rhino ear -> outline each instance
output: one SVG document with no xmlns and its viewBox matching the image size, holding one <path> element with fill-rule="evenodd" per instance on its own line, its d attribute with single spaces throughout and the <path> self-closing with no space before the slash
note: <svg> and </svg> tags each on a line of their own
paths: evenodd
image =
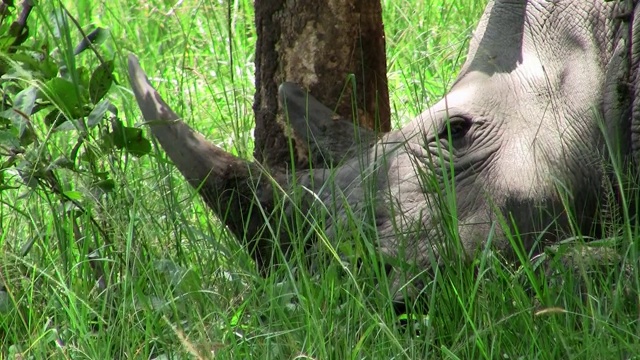
<svg viewBox="0 0 640 360">
<path fill-rule="evenodd" d="M 279 86 L 279 99 L 285 112 L 286 119 L 297 137 L 304 142 L 311 152 L 313 160 L 323 162 L 327 165 L 336 165 L 345 160 L 356 156 L 376 140 L 376 135 L 374 131 L 363 128 L 339 116 L 295 83 L 285 82 Z"/>
</svg>

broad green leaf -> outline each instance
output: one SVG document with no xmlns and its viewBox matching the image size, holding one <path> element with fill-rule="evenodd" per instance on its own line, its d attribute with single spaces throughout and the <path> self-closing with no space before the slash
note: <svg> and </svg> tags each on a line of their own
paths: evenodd
<svg viewBox="0 0 640 360">
<path fill-rule="evenodd" d="M 22 146 L 26 146 L 32 143 L 35 139 L 35 135 L 32 129 L 29 125 L 27 121 L 26 114 L 24 114 L 20 111 L 12 108 L 6 111 L 0 112 L 0 119 L 9 119 L 13 128 L 14 133 L 16 133 L 17 137 L 20 141 Z M 0 120 L 0 124 L 4 121 Z"/>
<path fill-rule="evenodd" d="M 105 180 L 109 179 L 110 173 L 107 171 L 100 171 L 92 173 L 93 176 L 100 179 Z"/>
<path fill-rule="evenodd" d="M 81 66 L 76 69 L 78 80 L 81 86 L 84 90 L 88 92 L 90 82 L 91 74 L 90 69 L 86 68 L 88 67 Z"/>
<path fill-rule="evenodd" d="M 151 146 L 151 142 L 147 139 L 141 136 L 133 140 L 127 142 L 126 146 L 126 150 L 131 154 L 135 156 L 140 157 L 145 155 L 151 152 L 152 147 Z"/>
<path fill-rule="evenodd" d="M 139 157 L 148 154 L 151 150 L 151 142 L 143 136 L 142 129 L 133 127 L 124 127 L 119 120 L 114 127 L 112 138 L 114 146 L 119 149 L 123 149 L 135 156 Z"/>
<path fill-rule="evenodd" d="M 67 198 L 73 200 L 82 200 L 82 193 L 78 191 L 66 191 L 62 194 Z"/>
<path fill-rule="evenodd" d="M 81 128 L 81 121 L 79 120 L 68 120 L 61 123 L 53 128 L 53 131 L 58 132 L 72 131 L 77 130 Z"/>
<path fill-rule="evenodd" d="M 52 58 L 48 56 L 46 56 L 43 60 L 38 63 L 38 68 L 42 74 L 44 80 L 48 80 L 53 78 L 57 76 L 58 70 L 58 66 Z"/>
<path fill-rule="evenodd" d="M 6 147 L 9 148 L 19 148 L 20 146 L 20 141 L 18 137 L 16 136 L 15 131 L 10 130 L 6 129 L 7 130 L 0 130 L 0 146 Z"/>
<path fill-rule="evenodd" d="M 89 33 L 86 38 L 83 38 L 79 44 L 78 44 L 74 50 L 74 55 L 77 55 L 89 48 L 89 44 L 91 43 L 95 44 L 99 44 L 103 42 L 107 38 L 109 34 L 109 30 L 104 28 L 98 27 Z"/>
<path fill-rule="evenodd" d="M 44 121 L 46 125 L 50 127 L 54 127 L 58 126 L 66 121 L 66 119 L 62 113 L 57 109 L 54 109 L 51 111 L 45 116 Z"/>
<path fill-rule="evenodd" d="M 106 95 L 112 84 L 114 79 L 113 75 L 114 65 L 112 59 L 98 66 L 91 76 L 89 84 L 89 93 L 90 99 L 92 103 L 96 104 Z"/>
<path fill-rule="evenodd" d="M 241 324 L 241 320 L 245 313 L 245 309 L 248 302 L 244 302 L 237 309 L 234 313 L 230 321 L 230 326 L 235 327 L 236 327 Z"/>
<path fill-rule="evenodd" d="M 104 180 L 96 181 L 96 182 L 92 184 L 92 187 L 98 188 L 103 191 L 106 192 L 110 192 L 115 188 L 115 184 L 114 180 L 110 179 L 106 179 Z"/>
<path fill-rule="evenodd" d="M 88 116 L 87 127 L 91 128 L 95 126 L 104 120 L 104 114 L 110 109 L 111 103 L 107 100 L 103 100 L 96 105 Z"/>
<path fill-rule="evenodd" d="M 65 113 L 69 115 L 73 118 L 79 117 L 81 112 L 81 104 L 77 87 L 71 82 L 62 78 L 57 77 L 47 81 L 44 85 L 43 90 L 47 98 L 56 104 Z"/>
<path fill-rule="evenodd" d="M 121 120 L 117 119 L 112 123 L 113 131 L 111 134 L 111 143 L 119 149 L 123 149 L 127 141 L 126 134 L 124 130 L 125 127 Z"/>
<path fill-rule="evenodd" d="M 0 112 L 0 119 L 0 123 L 5 126 L 10 125 L 15 127 L 19 127 L 21 123 L 26 123 L 26 120 L 21 112 L 15 110 L 15 109 L 11 108 L 11 109 Z M 7 124 L 7 120 L 9 120 Z"/>
<path fill-rule="evenodd" d="M 31 115 L 34 107 L 37 96 L 38 91 L 36 87 L 31 86 L 21 91 L 15 96 L 13 104 L 13 108 L 18 109 L 27 115 Z"/>
<path fill-rule="evenodd" d="M 0 53 L 6 53 L 11 45 L 15 42 L 15 37 L 7 34 L 0 36 Z"/>
<path fill-rule="evenodd" d="M 24 69 L 30 72 L 34 72 L 39 70 L 42 65 L 41 63 L 45 56 L 37 52 L 30 51 L 26 52 L 18 52 L 10 55 L 10 58 L 14 61 L 20 63 Z"/>
<path fill-rule="evenodd" d="M 19 123 L 27 121 L 26 120 L 23 113 L 20 111 L 13 108 L 0 112 L 0 118 L 7 119 L 9 119 L 11 124 L 15 126 Z"/>
</svg>

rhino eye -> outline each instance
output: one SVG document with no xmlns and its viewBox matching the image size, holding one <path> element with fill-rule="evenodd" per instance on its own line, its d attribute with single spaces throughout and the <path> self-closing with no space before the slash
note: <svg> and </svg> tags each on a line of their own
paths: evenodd
<svg viewBox="0 0 640 360">
<path fill-rule="evenodd" d="M 460 117 L 452 117 L 446 124 L 440 135 L 441 138 L 448 138 L 449 134 L 449 130 L 451 135 L 451 139 L 458 139 L 464 137 L 470 128 L 472 123 L 467 119 Z"/>
</svg>

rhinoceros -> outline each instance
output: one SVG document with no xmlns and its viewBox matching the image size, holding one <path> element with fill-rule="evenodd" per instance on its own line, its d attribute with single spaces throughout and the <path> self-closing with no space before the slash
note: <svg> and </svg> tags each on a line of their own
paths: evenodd
<svg viewBox="0 0 640 360">
<path fill-rule="evenodd" d="M 332 111 L 294 83 L 282 83 L 279 95 L 294 131 L 309 144 L 313 167 L 289 173 L 235 157 L 212 144 L 188 126 L 167 105 L 149 83 L 135 56 L 129 56 L 130 84 L 151 131 L 176 166 L 223 222 L 249 249 L 261 270 L 270 266 L 274 245 L 285 249 L 297 241 L 308 241 L 291 237 L 292 231 L 280 231 L 276 225 L 316 208 L 325 209 L 326 219 L 301 222 L 309 227 L 321 227 L 328 239 L 358 236 L 340 229 L 350 219 L 366 223 L 372 246 L 392 264 L 410 264 L 409 275 L 392 275 L 403 267 L 394 265 L 386 269 L 393 279 L 407 279 L 438 264 L 448 250 L 469 258 L 491 239 L 493 248 L 506 253 L 513 252 L 511 238 L 518 238 L 522 247 L 532 252 L 571 233 L 598 234 L 602 208 L 611 183 L 617 183 L 613 170 L 627 165 L 633 168 L 640 143 L 640 104 L 636 78 L 640 50 L 638 36 L 640 17 L 634 1 L 574 0 L 496 0 L 489 3 L 471 39 L 467 59 L 450 91 L 437 103 L 399 129 L 380 136 L 335 117 Z M 400 280 L 393 280 L 393 292 L 403 285 Z M 292 200 L 293 193 L 300 194 L 298 203 Z"/>
</svg>

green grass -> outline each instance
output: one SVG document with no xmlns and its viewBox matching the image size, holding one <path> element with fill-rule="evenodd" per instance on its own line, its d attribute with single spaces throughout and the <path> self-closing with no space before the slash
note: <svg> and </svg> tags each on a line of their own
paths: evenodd
<svg viewBox="0 0 640 360">
<path fill-rule="evenodd" d="M 109 235 L 108 244 L 86 214 L 73 221 L 54 198 L 41 191 L 4 191 L 0 193 L 2 230 L 0 234 L 0 279 L 6 291 L 0 293 L 0 358 L 69 358 L 73 359 L 213 357 L 227 359 L 397 359 L 438 358 L 447 359 L 624 359 L 640 353 L 637 295 L 639 281 L 633 224 L 627 221 L 624 236 L 613 237 L 604 247 L 613 242 L 622 258 L 615 266 L 587 267 L 553 267 L 546 274 L 524 255 L 521 262 L 510 263 L 484 248 L 471 265 L 454 261 L 434 270 L 425 290 L 429 311 L 403 321 L 394 312 L 391 302 L 375 284 L 375 259 L 366 259 L 363 268 L 344 268 L 330 257 L 321 277 L 286 265 L 265 280 L 257 274 L 248 256 L 214 218 L 160 151 L 145 157 L 110 156 L 103 161 L 117 184 L 109 197 L 95 197 L 79 176 L 65 172 L 67 186 L 82 193 L 83 206 Z M 111 29 L 110 38 L 99 47 L 104 57 L 116 59 L 118 83 L 108 96 L 121 110 L 121 119 L 132 126 L 141 120 L 126 79 L 126 56 L 133 51 L 167 102 L 193 126 L 218 145 L 240 156 L 251 158 L 254 41 L 252 1 L 220 2 L 115 1 L 66 3 L 81 25 L 95 24 Z M 383 1 L 394 127 L 398 127 L 438 100 L 450 85 L 464 59 L 468 37 L 485 6 L 481 1 Z M 40 39 L 48 39 L 65 53 L 76 44 L 53 39 L 49 15 L 53 5 L 44 3 L 31 17 Z M 97 251 L 97 262 L 104 270 L 104 287 L 96 285 L 96 272 L 86 255 L 89 248 Z M 87 51 L 76 59 L 79 64 L 96 67 L 97 61 Z M 49 151 L 64 151 L 70 146 L 58 138 Z M 354 223 L 346 232 L 359 234 L 367 230 Z M 560 253 L 575 250 L 571 243 L 555 249 Z M 26 244 L 33 244 L 27 255 L 22 255 Z M 293 259 L 305 257 L 300 248 Z"/>
</svg>

